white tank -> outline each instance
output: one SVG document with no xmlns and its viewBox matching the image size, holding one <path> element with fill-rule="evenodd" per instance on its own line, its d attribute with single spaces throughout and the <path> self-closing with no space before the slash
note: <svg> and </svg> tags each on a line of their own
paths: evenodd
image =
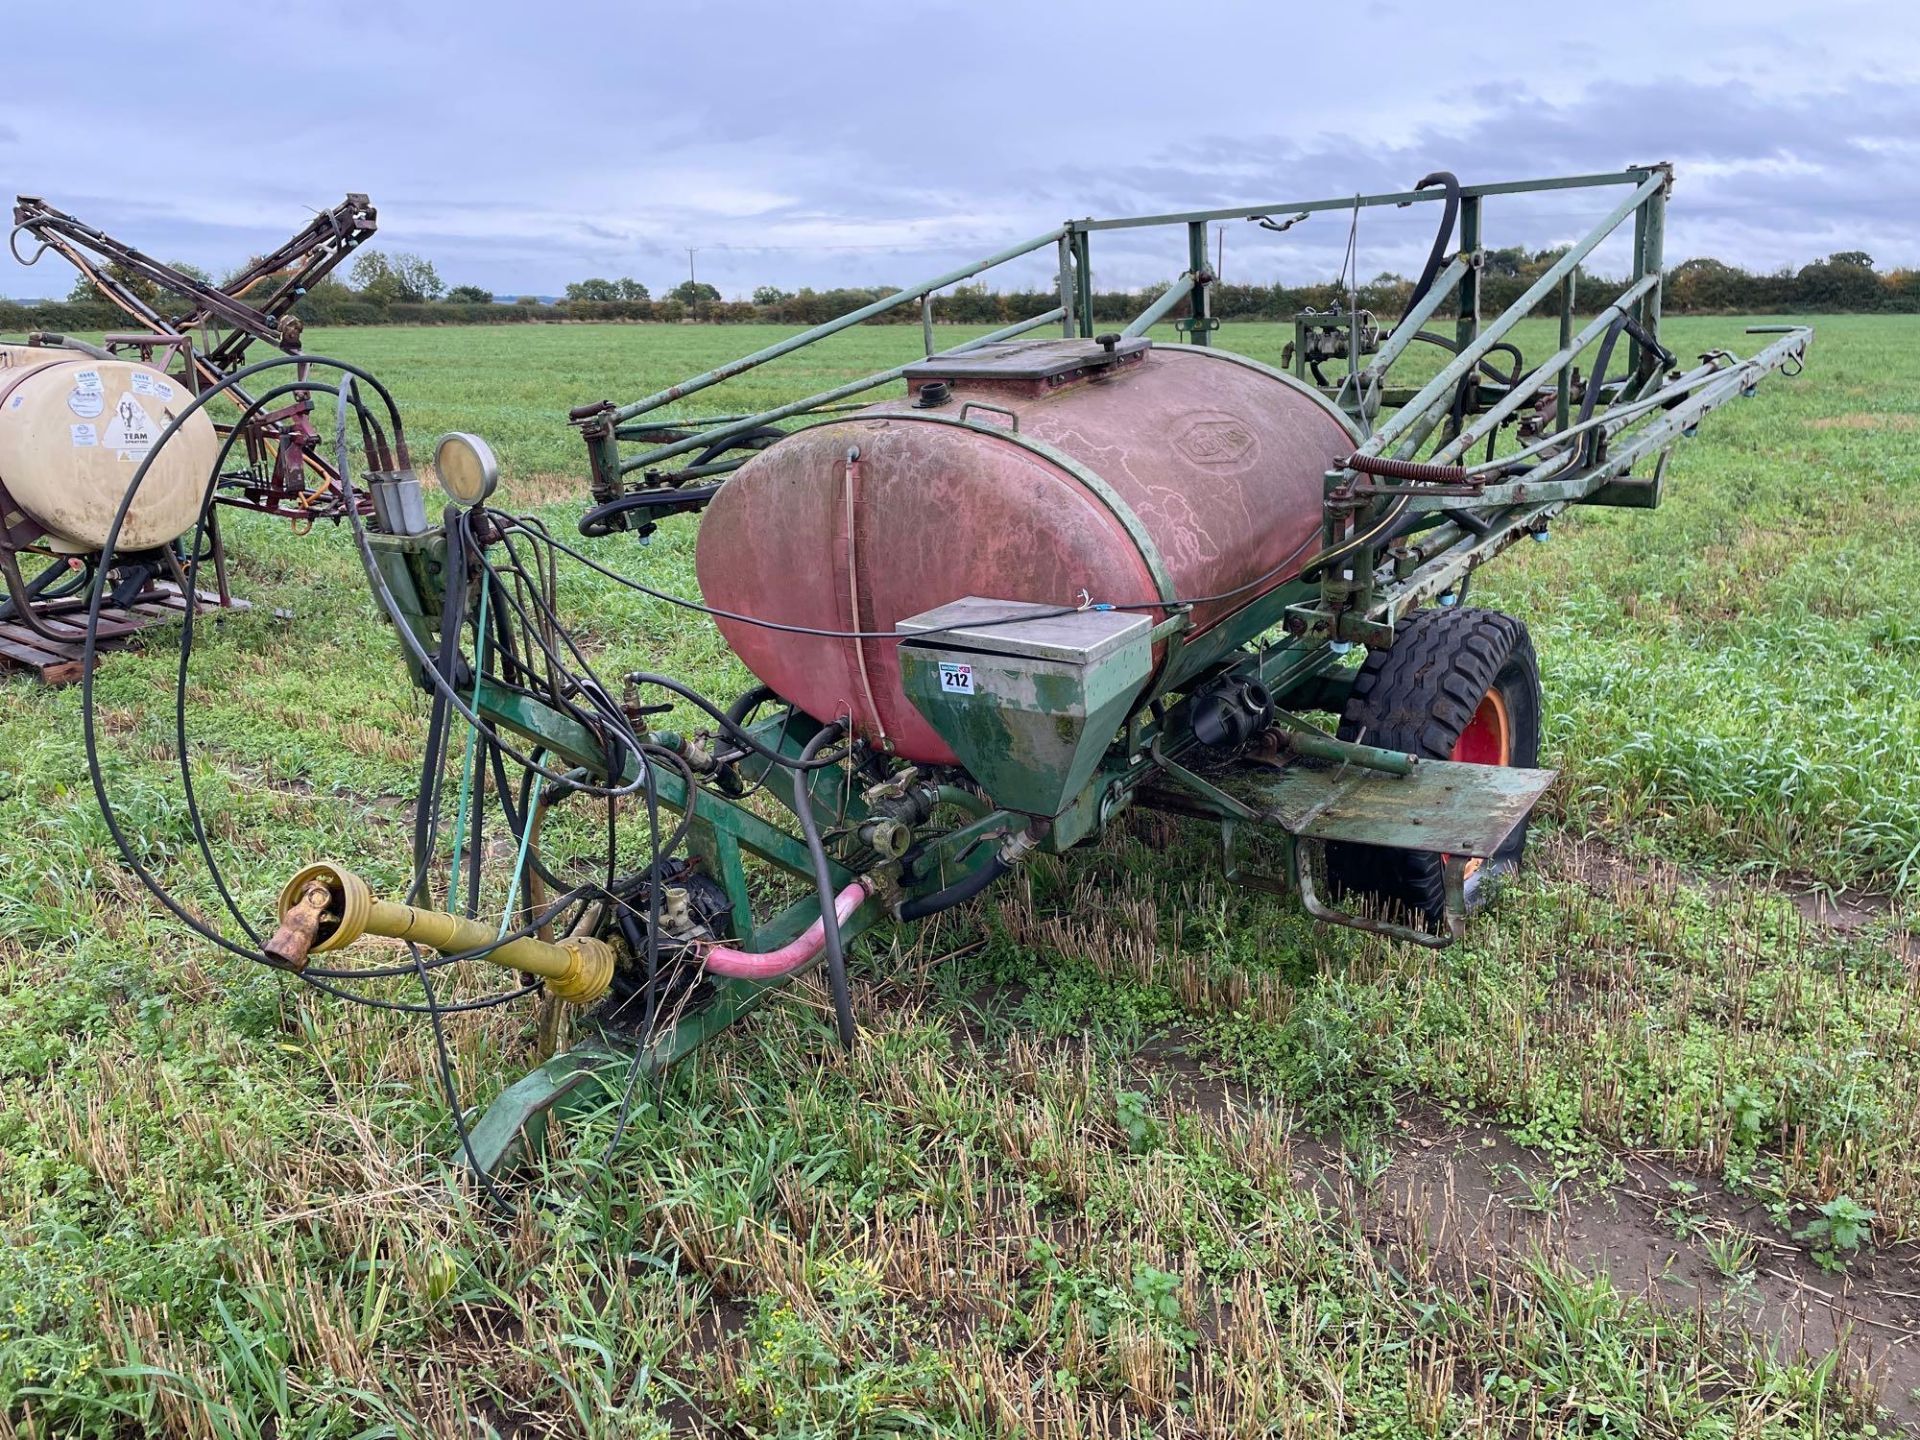
<svg viewBox="0 0 1920 1440">
<path fill-rule="evenodd" d="M 66 349 L 0 345 L 0 484 L 18 509 L 48 532 L 43 543 L 56 550 L 82 554 L 102 547 L 131 478 L 162 433 L 194 397 L 181 384 L 151 366 L 120 359 L 98 359 Z M 219 444 L 213 423 L 203 409 L 160 450 L 117 539 L 121 552 L 164 546 L 193 526 Z"/>
</svg>

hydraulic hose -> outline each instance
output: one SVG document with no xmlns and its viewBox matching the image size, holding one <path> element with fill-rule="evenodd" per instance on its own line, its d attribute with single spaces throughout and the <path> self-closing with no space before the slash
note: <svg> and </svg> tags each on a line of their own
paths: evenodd
<svg viewBox="0 0 1920 1440">
<path fill-rule="evenodd" d="M 1513 356 L 1514 368 L 1510 374 L 1502 374 L 1486 356 L 1482 357 L 1476 368 L 1495 382 L 1510 388 L 1518 383 L 1525 369 L 1524 357 L 1518 347 L 1509 342 L 1501 341 L 1489 347 L 1488 355 L 1498 352 L 1504 352 Z M 1414 339 L 1443 348 L 1457 355 L 1461 347 L 1457 342 L 1436 332 L 1423 329 L 1414 333 Z"/>
<path fill-rule="evenodd" d="M 62 348 L 77 351 L 95 359 L 110 360 L 117 358 L 110 351 L 81 339 L 56 332 L 32 332 L 27 337 L 29 345 L 39 345 L 48 348 Z"/>
<path fill-rule="evenodd" d="M 1445 186 L 1443 216 L 1425 265 L 1408 302 L 1407 311 L 1412 312 L 1430 289 L 1444 262 L 1446 251 L 1454 233 L 1461 202 L 1461 188 L 1456 176 L 1446 171 L 1437 171 L 1429 174 L 1416 183 L 1414 189 L 1418 191 L 1437 185 Z"/>
<path fill-rule="evenodd" d="M 902 921 L 919 920 L 966 902 L 978 895 L 1012 868 L 1011 864 L 997 853 L 988 863 L 946 888 L 905 902 L 900 908 L 899 917 Z"/>
<path fill-rule="evenodd" d="M 772 688 L 764 684 L 756 684 L 735 699 L 726 711 L 727 719 L 735 728 L 743 727 L 749 717 L 758 706 L 778 697 Z"/>
<path fill-rule="evenodd" d="M 717 944 L 703 949 L 701 957 L 706 970 L 731 978 L 761 981 L 776 979 L 795 973 L 817 958 L 826 945 L 826 916 L 832 914 L 836 927 L 848 919 L 866 899 L 868 892 L 865 883 L 857 879 L 842 889 L 830 907 L 799 936 L 777 950 L 757 953 Z"/>
<path fill-rule="evenodd" d="M 1623 312 L 1614 319 L 1602 338 L 1575 422 L 1581 425 L 1590 420 L 1607 381 L 1606 374 L 1614 348 L 1621 334 L 1625 333 L 1645 346 L 1661 365 L 1672 365 L 1674 355 L 1658 343 L 1657 339 L 1629 313 Z"/>
<path fill-rule="evenodd" d="M 829 984 L 842 1046 L 852 1047 L 857 1031 L 852 1009 L 840 932 L 840 920 L 830 867 L 811 802 L 810 771 L 818 754 L 843 736 L 846 727 L 837 721 L 822 728 L 806 744 L 793 768 L 795 810 L 812 859 L 821 910 L 821 937 L 826 956 Z"/>
</svg>

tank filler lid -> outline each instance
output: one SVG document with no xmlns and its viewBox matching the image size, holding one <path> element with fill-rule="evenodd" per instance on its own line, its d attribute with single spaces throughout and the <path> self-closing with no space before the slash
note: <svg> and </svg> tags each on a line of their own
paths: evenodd
<svg viewBox="0 0 1920 1440">
<path fill-rule="evenodd" d="M 1151 627 L 1150 615 L 1140 612 L 1084 610 L 1062 615 L 1058 605 L 974 597 L 968 597 L 899 621 L 896 628 L 905 635 L 916 636 L 935 631 L 923 642 L 943 649 L 966 650 L 1088 665 L 1144 635 Z M 1041 617 L 1029 620 L 1008 620 L 1025 613 Z"/>
<path fill-rule="evenodd" d="M 1049 379 L 1106 366 L 1133 357 L 1150 348 L 1152 342 L 1144 336 L 1112 337 L 1112 348 L 1096 339 L 1010 340 L 957 353 L 945 352 L 909 364 L 903 373 L 909 383 L 933 379 L 968 379 L 1025 381 Z"/>
</svg>

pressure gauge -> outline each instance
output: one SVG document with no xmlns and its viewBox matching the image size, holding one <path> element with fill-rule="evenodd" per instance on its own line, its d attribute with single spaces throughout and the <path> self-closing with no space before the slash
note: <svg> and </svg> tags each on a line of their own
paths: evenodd
<svg viewBox="0 0 1920 1440">
<path fill-rule="evenodd" d="M 498 463 L 489 445 L 478 435 L 462 432 L 450 432 L 439 439 L 435 448 L 434 463 L 440 485 L 455 502 L 469 508 L 480 505 L 494 493 L 499 479 Z"/>
</svg>

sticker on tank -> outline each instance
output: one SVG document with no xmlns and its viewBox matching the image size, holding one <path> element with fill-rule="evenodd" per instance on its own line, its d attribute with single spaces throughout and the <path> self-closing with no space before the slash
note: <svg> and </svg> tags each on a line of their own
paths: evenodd
<svg viewBox="0 0 1920 1440">
<path fill-rule="evenodd" d="M 157 434 L 157 428 L 150 417 L 131 392 L 123 392 L 107 430 L 103 445 L 117 451 L 119 459 L 132 460 L 142 458 L 151 449 Z"/>
</svg>

